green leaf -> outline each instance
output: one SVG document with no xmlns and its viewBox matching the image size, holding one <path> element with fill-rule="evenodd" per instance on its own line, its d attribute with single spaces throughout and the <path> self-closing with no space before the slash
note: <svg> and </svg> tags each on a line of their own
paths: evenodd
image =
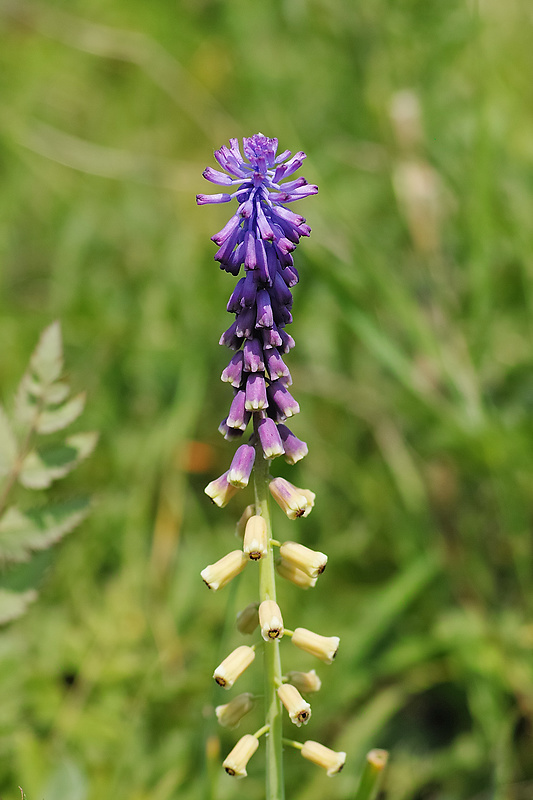
<svg viewBox="0 0 533 800">
<path fill-rule="evenodd" d="M 27 609 L 28 605 L 35 601 L 38 593 L 34 590 L 30 590 L 20 593 L 4 589 L 0 589 L 0 625 L 5 624 L 23 615 Z"/>
<path fill-rule="evenodd" d="M 89 511 L 90 503 L 89 498 L 79 498 L 53 506 L 22 512 L 17 507 L 12 507 L 7 510 L 0 521 L 0 561 L 15 563 L 21 563 L 29 560 L 32 552 L 47 549 L 60 540 L 63 536 L 71 531 L 82 521 Z"/>
<path fill-rule="evenodd" d="M 46 434 L 58 431 L 65 428 L 78 418 L 84 409 L 86 397 L 86 393 L 82 392 L 74 397 L 70 400 L 57 408 L 43 410 L 39 416 L 36 426 L 36 431 L 42 434 Z"/>
<path fill-rule="evenodd" d="M 68 437 L 64 443 L 36 449 L 30 452 L 24 461 L 19 476 L 20 483 L 28 489 L 44 489 L 49 487 L 53 481 L 63 477 L 76 467 L 81 461 L 89 456 L 95 447 L 98 437 L 97 432 L 85 432 Z"/>
<path fill-rule="evenodd" d="M 29 367 L 21 379 L 15 398 L 15 415 L 17 420 L 25 425 L 33 423 L 37 415 L 48 405 L 54 405 L 64 402 L 68 396 L 70 390 L 68 384 L 58 380 L 63 369 L 62 340 L 59 322 L 55 322 L 43 331 L 36 348 L 31 357 Z"/>
<path fill-rule="evenodd" d="M 16 459 L 18 450 L 17 443 L 8 418 L 3 408 L 0 405 L 0 477 L 5 475 L 11 471 Z"/>
<path fill-rule="evenodd" d="M 31 370 L 35 375 L 45 386 L 54 383 L 60 376 L 63 369 L 63 355 L 61 330 L 59 321 L 55 321 L 43 331 L 35 350 L 31 357 L 30 364 Z"/>
</svg>

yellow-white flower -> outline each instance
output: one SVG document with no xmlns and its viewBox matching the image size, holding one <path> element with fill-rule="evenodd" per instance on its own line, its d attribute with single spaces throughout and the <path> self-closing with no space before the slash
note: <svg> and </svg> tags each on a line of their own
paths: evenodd
<svg viewBox="0 0 533 800">
<path fill-rule="evenodd" d="M 238 678 L 247 668 L 253 661 L 255 657 L 254 648 L 243 645 L 238 647 L 224 659 L 214 672 L 213 677 L 220 686 L 226 689 L 230 689 Z"/>
<path fill-rule="evenodd" d="M 221 508 L 227 504 L 239 489 L 228 482 L 229 470 L 215 480 L 211 482 L 205 487 L 204 491 L 212 500 L 215 504 Z"/>
<path fill-rule="evenodd" d="M 243 545 L 243 552 L 252 560 L 259 560 L 267 554 L 267 545 L 268 541 L 267 526 L 265 518 L 258 515 L 253 515 L 247 522 L 245 530 Z"/>
<path fill-rule="evenodd" d="M 230 729 L 237 727 L 244 716 L 254 707 L 255 703 L 254 696 L 250 693 L 242 693 L 234 698 L 227 704 L 216 706 L 215 711 L 219 724 Z"/>
<path fill-rule="evenodd" d="M 208 566 L 201 571 L 201 577 L 209 588 L 215 591 L 222 588 L 244 569 L 248 561 L 242 550 L 236 550 L 229 553 L 213 564 Z"/>
<path fill-rule="evenodd" d="M 252 634 L 255 630 L 259 622 L 258 611 L 258 604 L 256 602 L 248 604 L 242 611 L 238 612 L 236 622 L 237 628 L 241 634 L 248 635 Z"/>
<path fill-rule="evenodd" d="M 311 707 L 303 698 L 296 687 L 290 684 L 282 684 L 278 689 L 278 696 L 288 712 L 291 721 L 299 727 L 303 724 L 307 724 L 311 715 Z"/>
<path fill-rule="evenodd" d="M 259 620 L 262 637 L 266 642 L 283 637 L 283 621 L 281 611 L 277 603 L 269 600 L 264 600 L 259 607 Z"/>
<path fill-rule="evenodd" d="M 294 519 L 308 516 L 314 505 L 315 494 L 308 490 L 298 488 L 285 479 L 280 477 L 276 477 L 270 482 L 269 487 L 271 494 L 281 508 L 290 519 Z"/>
<path fill-rule="evenodd" d="M 248 505 L 244 510 L 236 526 L 235 535 L 242 540 L 244 536 L 246 525 L 248 521 L 255 513 L 255 505 Z"/>
<path fill-rule="evenodd" d="M 335 636 L 329 637 L 322 636 L 304 628 L 296 628 L 292 637 L 292 641 L 294 645 L 320 659 L 326 663 L 331 664 L 335 657 L 339 646 L 340 638 Z"/>
<path fill-rule="evenodd" d="M 302 756 L 326 770 L 327 776 L 332 776 L 340 772 L 345 763 L 347 753 L 334 751 L 315 741 L 306 741 L 303 745 L 301 752 Z"/>
<path fill-rule="evenodd" d="M 290 541 L 282 544 L 280 548 L 280 554 L 282 559 L 300 569 L 312 578 L 315 578 L 323 572 L 326 566 L 328 558 L 324 553 L 313 550 L 305 546 L 295 542 Z"/>
<path fill-rule="evenodd" d="M 228 774 L 237 778 L 242 778 L 247 776 L 246 765 L 257 749 L 259 743 L 257 738 L 251 734 L 247 734 L 240 739 L 226 758 L 223 763 L 223 767 Z"/>
<path fill-rule="evenodd" d="M 292 564 L 286 561 L 283 558 L 276 563 L 276 569 L 279 575 L 285 579 L 288 580 L 300 588 L 306 589 L 314 587 L 317 581 L 317 578 L 312 578 L 306 573 Z"/>
<path fill-rule="evenodd" d="M 307 672 L 293 671 L 289 671 L 286 676 L 286 681 L 296 687 L 300 692 L 307 693 L 311 693 L 319 691 L 321 687 L 321 680 L 314 669 Z"/>
</svg>

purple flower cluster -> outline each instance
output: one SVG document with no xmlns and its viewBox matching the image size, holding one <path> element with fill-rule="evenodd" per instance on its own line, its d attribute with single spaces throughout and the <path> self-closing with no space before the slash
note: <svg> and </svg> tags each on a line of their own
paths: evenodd
<svg viewBox="0 0 533 800">
<path fill-rule="evenodd" d="M 237 487 L 246 486 L 253 466 L 255 436 L 259 437 L 264 456 L 269 459 L 283 454 L 289 463 L 295 463 L 306 455 L 307 447 L 282 422 L 299 411 L 299 406 L 287 388 L 291 383 L 290 373 L 282 358 L 294 345 L 294 340 L 284 329 L 292 320 L 292 288 L 299 280 L 291 255 L 301 236 L 309 236 L 310 229 L 303 217 L 286 208 L 286 204 L 317 193 L 318 188 L 301 177 L 286 182 L 302 164 L 306 154 L 285 151 L 276 157 L 278 142 L 259 133 L 243 140 L 244 159 L 237 139 L 231 139 L 229 148 L 224 146 L 215 152 L 215 158 L 224 172 L 207 167 L 202 175 L 214 184 L 236 189 L 231 193 L 197 196 L 197 204 L 222 203 L 237 199 L 239 206 L 224 228 L 211 238 L 220 247 L 214 257 L 222 269 L 238 277 L 243 265 L 245 275 L 240 278 L 227 304 L 228 312 L 235 314 L 235 320 L 222 336 L 219 342 L 235 352 L 220 378 L 234 387 L 234 396 L 228 415 L 221 424 L 220 431 L 228 439 L 240 438 L 253 416 L 254 426 L 251 443 L 238 448 L 229 471 L 216 482 L 217 488 L 208 493 L 218 505 L 224 505 Z M 228 492 L 220 491 L 226 484 Z"/>
</svg>

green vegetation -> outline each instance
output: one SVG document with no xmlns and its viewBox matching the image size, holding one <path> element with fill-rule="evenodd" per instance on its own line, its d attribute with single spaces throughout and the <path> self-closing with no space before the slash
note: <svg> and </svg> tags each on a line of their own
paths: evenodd
<svg viewBox="0 0 533 800">
<path fill-rule="evenodd" d="M 318 669 L 328 690 L 316 695 L 307 734 L 349 754 L 343 774 L 331 780 L 290 750 L 286 756 L 290 800 L 355 798 L 367 752 L 373 746 L 391 751 L 382 791 L 389 800 L 524 800 L 532 795 L 533 649 L 532 515 L 533 303 L 533 135 L 531 8 L 520 0 L 367 0 L 231 0 L 127 0 L 0 0 L 2 103 L 0 108 L 1 402 L 7 407 L 42 329 L 60 319 L 73 394 L 88 390 L 82 428 L 102 432 L 97 449 L 50 497 L 94 496 L 94 511 L 62 544 L 34 558 L 15 589 L 37 588 L 40 596 L 25 616 L 0 630 L 0 795 L 11 800 L 24 792 L 29 800 L 262 800 L 262 755 L 258 751 L 245 781 L 232 784 L 219 767 L 235 736 L 216 727 L 213 710 L 221 691 L 208 688 L 213 664 L 240 641 L 231 633 L 233 615 L 248 599 L 254 578 L 246 574 L 214 599 L 198 575 L 207 562 L 223 555 L 246 498 L 239 495 L 223 514 L 209 504 L 202 487 L 226 468 L 232 448 L 216 431 L 231 392 L 217 379 L 228 357 L 216 343 L 229 318 L 224 307 L 234 281 L 218 270 L 210 237 L 226 220 L 227 208 L 196 209 L 193 195 L 207 188 L 200 174 L 222 142 L 260 131 L 309 156 L 302 174 L 321 188 L 318 197 L 299 203 L 314 232 L 297 254 L 302 283 L 295 289 L 295 349 L 288 360 L 302 412 L 293 429 L 311 448 L 302 465 L 278 470 L 317 493 L 316 507 L 307 520 L 274 519 L 278 538 L 293 538 L 304 525 L 308 544 L 329 553 L 330 562 L 316 593 L 285 585 L 283 607 L 298 603 L 298 624 L 342 636 L 335 671 Z M 255 688 L 250 674 L 239 691 Z"/>
</svg>

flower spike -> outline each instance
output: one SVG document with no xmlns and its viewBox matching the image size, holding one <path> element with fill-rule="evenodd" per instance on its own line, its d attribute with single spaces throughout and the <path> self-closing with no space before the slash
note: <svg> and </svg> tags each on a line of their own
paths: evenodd
<svg viewBox="0 0 533 800">
<path fill-rule="evenodd" d="M 305 159 L 305 153 L 286 150 L 278 154 L 278 140 L 259 133 L 239 141 L 233 138 L 214 153 L 219 169 L 205 168 L 204 179 L 222 188 L 217 193 L 196 195 L 198 205 L 232 203 L 232 216 L 212 238 L 217 247 L 214 257 L 222 269 L 238 279 L 225 308 L 234 317 L 218 342 L 232 351 L 220 379 L 232 387 L 232 399 L 218 430 L 228 442 L 242 438 L 251 422 L 253 428 L 249 440 L 237 447 L 228 470 L 204 489 L 216 505 L 223 508 L 237 492 L 253 481 L 255 502 L 244 510 L 235 530 L 243 545 L 201 571 L 205 583 L 215 591 L 225 586 L 251 561 L 259 561 L 259 597 L 237 614 L 237 631 L 252 636 L 259 626 L 265 673 L 265 723 L 253 734 L 244 734 L 222 763 L 227 773 L 236 778 L 246 777 L 246 766 L 258 747 L 258 739 L 266 733 L 267 797 L 283 797 L 281 706 L 285 707 L 292 723 L 299 727 L 308 722 L 312 709 L 301 693 L 318 692 L 322 683 L 314 670 L 307 672 L 289 671 L 283 677 L 279 650 L 282 637 L 291 637 L 294 645 L 327 663 L 333 662 L 339 643 L 338 637 L 324 637 L 302 628 L 284 629 L 283 614 L 276 600 L 276 573 L 301 588 L 313 587 L 327 563 L 327 556 L 292 540 L 281 544 L 273 537 L 270 510 L 270 494 L 290 520 L 307 517 L 315 504 L 314 492 L 295 486 L 284 478 L 270 476 L 270 462 L 281 455 L 292 466 L 306 456 L 309 448 L 284 422 L 299 413 L 301 407 L 289 389 L 293 381 L 285 357 L 296 344 L 285 328 L 292 322 L 293 300 L 292 289 L 300 279 L 292 256 L 301 238 L 311 234 L 305 219 L 291 204 L 317 193 L 318 187 L 295 175 Z M 229 690 L 255 659 L 255 645 L 236 647 L 215 670 L 213 677 L 220 686 Z M 341 770 L 345 756 L 310 740 L 304 744 L 289 742 L 331 775 Z M 255 703 L 252 693 L 243 693 L 215 710 L 221 726 L 235 728 Z M 279 559 L 273 556 L 279 546 Z"/>
</svg>

